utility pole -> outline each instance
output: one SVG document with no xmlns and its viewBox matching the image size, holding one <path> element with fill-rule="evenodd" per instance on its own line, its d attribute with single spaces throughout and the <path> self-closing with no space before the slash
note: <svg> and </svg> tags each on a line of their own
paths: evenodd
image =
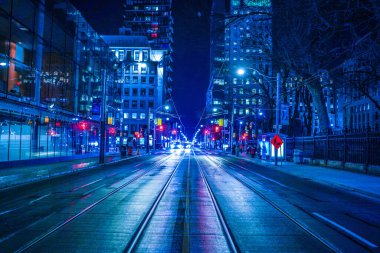
<svg viewBox="0 0 380 253">
<path fill-rule="evenodd" d="M 106 69 L 103 69 L 102 74 L 102 108 L 101 113 L 100 132 L 100 146 L 99 163 L 102 164 L 104 163 L 105 157 L 105 140 L 106 142 L 105 135 L 105 128 L 106 106 L 107 101 L 106 100 Z"/>
<path fill-rule="evenodd" d="M 280 102 L 281 104 L 280 95 L 280 84 L 281 80 L 280 77 L 280 73 L 277 73 L 277 85 L 276 106 L 276 134 L 279 134 L 279 130 L 280 112 Z M 279 165 L 278 164 L 278 149 L 276 149 L 275 152 L 275 166 Z"/>
<path fill-rule="evenodd" d="M 155 116 L 156 111 L 154 111 L 153 114 L 153 129 L 154 127 L 153 132 L 153 153 L 155 153 L 156 149 L 156 114 Z"/>
<path fill-rule="evenodd" d="M 146 152 L 148 155 L 149 151 L 149 143 L 150 127 L 150 117 L 151 109 L 149 106 L 148 111 L 148 116 L 147 114 L 148 122 L 147 127 L 146 142 Z"/>
<path fill-rule="evenodd" d="M 232 104 L 231 117 L 231 122 L 230 127 L 231 125 L 230 134 L 230 143 L 231 153 L 232 153 L 233 137 L 234 120 L 234 102 L 235 101 L 231 100 Z"/>
</svg>

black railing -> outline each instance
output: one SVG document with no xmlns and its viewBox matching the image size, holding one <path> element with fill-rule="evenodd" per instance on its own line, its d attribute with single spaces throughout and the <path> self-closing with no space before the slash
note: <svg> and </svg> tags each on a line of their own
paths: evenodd
<svg viewBox="0 0 380 253">
<path fill-rule="evenodd" d="M 380 132 L 368 132 L 364 133 L 351 133 L 335 134 L 319 136 L 297 137 L 288 137 L 286 141 L 286 156 L 287 160 L 292 160 L 294 151 L 296 149 L 303 151 L 303 158 L 307 158 L 313 160 L 325 160 L 325 162 L 330 161 L 339 161 L 344 163 L 354 163 L 366 165 L 380 165 Z"/>
</svg>

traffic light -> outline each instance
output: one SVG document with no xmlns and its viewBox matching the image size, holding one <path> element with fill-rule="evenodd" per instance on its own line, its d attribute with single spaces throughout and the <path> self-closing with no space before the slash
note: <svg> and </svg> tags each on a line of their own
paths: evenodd
<svg viewBox="0 0 380 253">
<path fill-rule="evenodd" d="M 159 131 L 161 131 L 161 133 L 164 129 L 163 125 L 159 125 Z"/>
<path fill-rule="evenodd" d="M 215 131 L 217 134 L 220 130 L 220 127 L 219 126 L 215 126 Z"/>
</svg>

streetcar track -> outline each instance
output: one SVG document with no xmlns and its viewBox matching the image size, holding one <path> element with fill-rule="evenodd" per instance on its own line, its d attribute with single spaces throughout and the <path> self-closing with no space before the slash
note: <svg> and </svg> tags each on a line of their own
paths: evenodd
<svg viewBox="0 0 380 253">
<path fill-rule="evenodd" d="M 293 204 L 295 206 L 302 211 L 315 219 L 316 218 L 320 222 L 330 227 L 343 236 L 349 239 L 353 242 L 360 246 L 365 248 L 367 250 L 372 252 L 372 248 L 377 248 L 378 246 L 359 236 L 355 233 L 349 230 L 342 228 L 339 224 L 335 225 L 334 223 L 322 216 L 317 213 L 308 211 L 298 206 Z M 251 173 L 256 174 L 256 173 L 241 166 L 235 163 L 219 157 L 221 159 L 233 165 Z M 242 182 L 239 178 L 233 175 L 225 169 L 220 166 L 217 162 L 210 158 L 209 159 L 215 162 L 216 165 L 222 169 L 239 181 Z M 255 181 L 250 178 L 240 173 L 233 169 L 234 172 L 247 179 L 251 181 Z M 335 249 L 329 248 L 336 252 L 340 251 L 334 247 L 331 243 L 326 240 L 327 243 Z M 308 197 L 313 200 L 320 202 L 323 201 L 315 199 L 303 193 L 301 193 L 304 196 Z M 297 192 L 300 193 L 299 190 L 293 189 Z M 298 222 L 294 217 L 293 220 Z M 300 222 L 301 225 L 307 227 Z M 321 239 L 325 240 L 321 236 Z M 274 202 L 272 203 L 277 206 Z M 250 184 L 245 184 L 248 186 Z M 312 234 L 312 231 L 310 230 Z"/>
<path fill-rule="evenodd" d="M 331 243 L 319 235 L 314 232 L 304 224 L 300 222 L 288 213 L 275 203 L 268 198 L 262 193 L 250 184 L 246 182 L 242 179 L 235 175 L 233 173 L 226 169 L 221 166 L 207 155 L 206 154 L 207 159 L 212 162 L 218 167 L 234 178 L 256 194 L 266 202 L 272 206 L 274 208 L 281 213 L 287 218 L 304 231 L 309 235 L 311 236 L 328 248 L 334 252 L 342 252 L 338 249 Z M 252 181 L 250 178 L 243 175 L 233 170 L 236 174 L 239 174 L 241 178 L 242 177 L 247 180 Z M 220 158 L 224 160 L 226 159 Z M 229 162 L 233 164 L 235 163 Z"/>
<path fill-rule="evenodd" d="M 130 253 L 134 251 L 138 245 L 143 236 L 144 232 L 153 216 L 161 200 L 172 180 L 184 158 L 184 154 L 180 160 L 163 187 L 160 191 L 158 195 L 153 203 L 147 212 L 135 231 L 132 235 L 126 246 L 122 252 L 126 252 Z"/>
<path fill-rule="evenodd" d="M 169 155 L 170 156 L 160 159 L 156 164 L 156 165 L 137 175 L 120 186 L 116 188 L 99 199 L 86 207 L 76 214 L 70 217 L 47 231 L 36 237 L 19 248 L 15 251 L 16 253 L 23 252 L 29 249 L 59 230 L 65 226 L 69 224 L 79 217 L 86 213 L 113 195 L 118 192 L 145 175 L 149 172 L 160 167 L 164 163 L 169 160 L 173 156 Z"/>
<path fill-rule="evenodd" d="M 215 197 L 214 193 L 211 188 L 206 177 L 201 165 L 196 157 L 196 155 L 194 151 L 193 150 L 195 160 L 197 161 L 199 171 L 208 191 L 211 199 L 213 203 L 219 221 L 222 226 L 223 230 L 223 232 L 227 240 L 228 246 L 229 246 L 231 251 L 236 253 L 237 252 L 241 252 L 236 240 L 231 230 L 226 221 L 226 219 L 222 212 L 219 204 Z"/>
</svg>

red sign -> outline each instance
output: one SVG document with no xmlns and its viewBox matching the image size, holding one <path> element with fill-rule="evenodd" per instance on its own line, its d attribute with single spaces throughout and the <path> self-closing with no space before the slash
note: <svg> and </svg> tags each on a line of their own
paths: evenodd
<svg viewBox="0 0 380 253">
<path fill-rule="evenodd" d="M 271 142 L 276 149 L 279 149 L 283 143 L 283 141 L 277 133 L 270 142 Z"/>
</svg>

